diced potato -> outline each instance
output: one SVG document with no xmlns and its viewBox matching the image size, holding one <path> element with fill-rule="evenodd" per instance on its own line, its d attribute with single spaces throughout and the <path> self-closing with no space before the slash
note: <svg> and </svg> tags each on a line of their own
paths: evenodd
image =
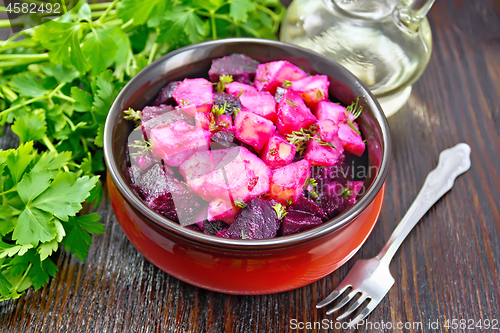
<svg viewBox="0 0 500 333">
<path fill-rule="evenodd" d="M 326 120 L 319 120 L 316 124 L 318 128 L 317 131 L 318 134 L 321 139 L 326 142 L 331 142 L 337 135 L 338 137 L 339 126 L 336 125 L 333 121 L 329 119 L 324 119 Z"/>
<path fill-rule="evenodd" d="M 310 176 L 310 170 L 311 166 L 308 161 L 304 159 L 281 168 L 273 170 L 270 183 L 270 197 L 275 200 L 283 204 L 292 203 L 296 202 L 302 194 L 306 182 Z"/>
<path fill-rule="evenodd" d="M 208 131 L 210 126 L 209 126 L 211 121 L 212 113 L 210 112 L 196 112 L 194 118 L 195 116 L 195 121 L 196 127 L 201 128 Z"/>
<path fill-rule="evenodd" d="M 253 113 L 248 111 L 242 110 L 237 115 L 235 119 L 235 134 L 238 139 L 254 147 L 259 150 L 263 148 L 276 129 L 274 125 L 271 121 Z"/>
<path fill-rule="evenodd" d="M 242 146 L 226 149 L 227 153 L 219 164 L 206 180 L 204 184 L 204 193 L 211 196 L 229 201 L 242 200 L 244 201 L 248 199 L 265 193 L 269 191 L 269 181 L 271 174 L 270 168 L 259 158 Z"/>
<path fill-rule="evenodd" d="M 336 164 L 338 159 L 344 151 L 342 142 L 338 136 L 336 136 L 328 143 L 334 146 L 331 146 L 322 144 L 317 140 L 313 138 L 308 142 L 304 157 L 311 165 L 320 166 L 332 166 Z"/>
<path fill-rule="evenodd" d="M 267 119 L 275 123 L 277 119 L 276 102 L 275 98 L 268 92 L 264 92 L 253 94 L 245 92 L 239 97 L 242 105 L 244 108 L 251 112 Z"/>
<path fill-rule="evenodd" d="M 294 131 L 299 131 L 303 128 L 308 128 L 316 121 L 316 117 L 311 112 L 309 108 L 305 104 L 302 98 L 299 94 L 289 89 L 287 89 L 277 106 L 278 113 L 277 120 L 277 127 L 280 134 L 284 135 L 292 133 Z"/>
<path fill-rule="evenodd" d="M 339 124 L 347 120 L 346 109 L 344 106 L 326 101 L 322 101 L 318 103 L 315 112 L 315 114 L 318 120 L 329 119 L 333 121 L 337 124 Z"/>
<path fill-rule="evenodd" d="M 201 78 L 194 79 L 184 79 L 172 93 L 174 99 L 183 110 L 192 116 L 194 116 L 196 112 L 207 112 L 211 110 L 213 99 L 213 86 L 208 80 Z"/>
<path fill-rule="evenodd" d="M 340 123 L 339 126 L 339 130 L 338 134 L 343 143 L 345 150 L 346 150 L 358 156 L 362 155 L 365 149 L 365 144 L 363 140 L 359 131 L 359 126 L 355 123 L 350 124 Z M 351 127 L 352 125 L 356 130 L 356 131 Z"/>
<path fill-rule="evenodd" d="M 232 224 L 234 217 L 238 211 L 240 207 L 233 205 L 232 201 L 228 201 L 218 198 L 211 200 L 208 206 L 208 212 L 207 217 L 208 221 L 221 220 L 225 222 L 230 225 Z"/>
<path fill-rule="evenodd" d="M 150 133 L 151 141 L 153 148 L 153 152 L 156 156 L 161 157 L 167 165 L 178 166 L 185 160 L 197 151 L 204 151 L 208 150 L 212 133 L 188 124 L 184 120 L 180 120 L 174 123 L 152 129 Z"/>
<path fill-rule="evenodd" d="M 272 169 L 283 167 L 293 162 L 297 147 L 293 145 L 286 141 L 284 137 L 276 133 L 268 140 L 268 142 L 263 150 L 260 155 L 263 161 Z"/>
<path fill-rule="evenodd" d="M 142 130 L 145 139 L 149 141 L 150 135 L 150 131 L 154 128 L 163 126 L 182 120 L 191 125 L 194 125 L 193 118 L 181 109 L 177 107 L 175 109 L 164 113 L 159 114 L 153 117 L 148 120 L 144 120 L 141 122 Z M 146 110 L 146 108 L 143 109 Z"/>
<path fill-rule="evenodd" d="M 328 88 L 330 84 L 327 75 L 313 75 L 292 82 L 290 88 L 295 91 L 301 96 L 308 107 L 314 110 L 319 102 L 328 100 Z"/>
<path fill-rule="evenodd" d="M 254 83 L 255 87 L 260 91 L 267 91 L 274 95 L 277 87 L 283 84 L 284 81 L 293 81 L 309 76 L 304 71 L 287 61 L 283 60 L 281 61 L 276 61 L 258 65 Z"/>
<path fill-rule="evenodd" d="M 254 87 L 250 85 L 238 82 L 232 82 L 225 85 L 226 91 L 228 93 L 234 96 L 239 96 L 243 93 L 257 94 L 258 90 Z"/>
</svg>

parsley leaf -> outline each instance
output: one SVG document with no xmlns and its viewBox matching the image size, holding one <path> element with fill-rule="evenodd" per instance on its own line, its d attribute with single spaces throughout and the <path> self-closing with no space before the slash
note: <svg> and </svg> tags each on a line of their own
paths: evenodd
<svg viewBox="0 0 500 333">
<path fill-rule="evenodd" d="M 74 85 L 71 89 L 71 95 L 73 99 L 75 99 L 74 107 L 75 111 L 85 112 L 90 110 L 91 109 L 93 100 L 91 95 L 87 92 L 82 90 L 75 86 Z"/>
<path fill-rule="evenodd" d="M 146 1 L 128 0 L 124 0 L 120 2 L 117 11 L 117 16 L 127 23 L 130 19 L 134 19 L 133 24 L 136 25 L 142 25 L 147 21 L 155 6 L 163 0 L 150 0 Z"/>
<path fill-rule="evenodd" d="M 74 69 L 75 68 L 65 66 L 61 64 L 57 64 L 51 63 L 41 69 L 46 75 L 52 76 L 59 82 L 71 82 L 79 76 L 79 72 Z"/>
<path fill-rule="evenodd" d="M 56 229 L 52 219 L 52 214 L 39 209 L 35 207 L 31 207 L 27 206 L 20 215 L 16 226 L 11 237 L 16 241 L 17 244 L 32 244 L 36 247 L 39 242 L 46 242 L 52 240 L 56 235 Z"/>
<path fill-rule="evenodd" d="M 40 97 L 44 95 L 48 92 L 39 81 L 34 73 L 30 72 L 25 72 L 13 76 L 13 77 L 10 83 L 14 90 L 19 93 L 26 96 L 33 97 Z"/>
<path fill-rule="evenodd" d="M 45 117 L 45 114 L 41 112 L 35 113 L 32 112 L 18 118 L 11 127 L 12 131 L 17 134 L 22 142 L 33 141 L 31 140 L 40 141 L 46 135 L 47 129 Z"/>
<path fill-rule="evenodd" d="M 82 209 L 81 203 L 89 196 L 89 192 L 95 185 L 97 183 L 98 177 L 89 178 L 88 176 L 77 178 L 75 173 L 65 172 L 57 175 L 49 188 L 35 199 L 32 202 L 31 206 L 49 212 L 63 221 L 67 221 L 69 216 L 73 216 Z"/>
<path fill-rule="evenodd" d="M 52 173 L 45 171 L 36 172 L 31 171 L 30 173 L 24 175 L 22 179 L 17 186 L 17 191 L 20 197 L 25 204 L 29 204 L 35 198 L 47 189 L 50 185 L 50 181 L 52 177 Z"/>
<path fill-rule="evenodd" d="M 82 48 L 83 54 L 88 58 L 88 62 L 90 65 L 92 75 L 97 75 L 107 68 L 108 62 L 114 60 L 118 47 L 114 40 L 110 36 L 111 29 L 106 29 L 104 30 L 95 30 L 85 42 Z"/>
<path fill-rule="evenodd" d="M 188 40 L 192 43 L 197 43 L 203 40 L 204 37 L 208 34 L 209 30 L 208 20 L 204 23 L 195 12 L 195 9 L 188 6 L 176 6 L 172 11 L 165 13 L 164 18 L 167 22 L 171 22 L 170 27 L 162 34 L 165 36 L 175 36 L 182 31 L 187 35 Z"/>
<path fill-rule="evenodd" d="M 248 12 L 251 11 L 255 10 L 255 6 L 254 3 L 249 0 L 231 0 L 230 3 L 230 10 L 229 15 L 237 22 L 242 22 L 247 21 L 248 17 Z"/>
<path fill-rule="evenodd" d="M 67 235 L 63 241 L 66 251 L 69 251 L 83 262 L 88 254 L 88 249 L 92 242 L 92 239 L 88 233 L 103 233 L 104 231 L 102 224 L 98 223 L 100 217 L 96 214 L 91 214 L 75 217 L 71 217 L 65 225 Z"/>
</svg>

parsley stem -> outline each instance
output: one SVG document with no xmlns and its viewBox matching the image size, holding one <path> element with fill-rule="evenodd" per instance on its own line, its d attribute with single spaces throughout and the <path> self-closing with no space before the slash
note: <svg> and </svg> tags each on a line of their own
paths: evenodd
<svg viewBox="0 0 500 333">
<path fill-rule="evenodd" d="M 0 60 L 22 59 L 48 59 L 48 53 L 43 53 L 45 54 L 0 54 Z"/>
<path fill-rule="evenodd" d="M 76 102 L 75 99 L 71 98 L 72 97 L 67 96 L 61 92 L 60 91 L 56 93 L 55 96 L 61 99 L 68 101 L 72 103 L 75 103 Z"/>
<path fill-rule="evenodd" d="M 2 196 L 8 193 L 13 192 L 17 190 L 17 185 L 8 190 L 1 192 L 0 195 L 2 195 Z"/>
<path fill-rule="evenodd" d="M 115 6 L 118 1 L 119 0 L 114 0 L 106 9 L 99 19 L 96 21 L 99 25 L 109 13 L 114 6 Z"/>
<path fill-rule="evenodd" d="M 82 136 L 80 136 L 80 139 L 82 143 L 82 147 L 83 146 L 85 151 L 88 152 L 88 150 L 89 152 L 88 147 L 86 139 Z"/>
<path fill-rule="evenodd" d="M 0 112 L 0 115 L 7 114 L 24 106 L 40 100 L 46 99 L 48 97 L 44 96 L 39 97 L 33 98 L 22 103 L 18 104 Z"/>
<path fill-rule="evenodd" d="M 36 45 L 37 44 L 33 41 L 28 39 L 12 42 L 10 38 L 8 39 L 0 42 L 0 52 L 20 47 L 31 47 Z"/>
<path fill-rule="evenodd" d="M 49 150 L 53 152 L 57 152 L 56 148 L 54 146 L 47 136 L 46 134 L 42 139 L 42 141 Z"/>
<path fill-rule="evenodd" d="M 61 3 L 64 13 L 67 13 L 67 8 L 65 2 L 65 0 L 61 0 Z"/>
<path fill-rule="evenodd" d="M 66 83 L 67 82 L 63 82 L 59 84 L 48 96 L 49 99 L 53 99 L 52 98 L 57 92 L 59 92 L 60 88 L 61 90 L 62 88 Z"/>
<path fill-rule="evenodd" d="M 214 16 L 215 14 L 213 10 L 209 12 L 211 13 L 210 17 L 212 28 L 212 37 L 215 41 L 217 38 L 216 27 L 215 16 Z"/>
<path fill-rule="evenodd" d="M 239 23 L 229 18 L 225 15 L 215 13 L 214 12 L 213 17 L 219 19 L 224 20 L 236 26 L 241 28 L 249 33 L 255 37 L 259 37 L 260 36 L 258 32 L 251 28 L 245 25 Z M 203 16 L 208 17 L 212 17 L 212 13 L 200 10 L 196 10 L 196 13 Z"/>
<path fill-rule="evenodd" d="M 148 60 L 148 64 L 151 64 L 154 59 L 154 57 L 158 47 L 158 43 L 155 42 L 152 47 L 150 52 Z"/>
<path fill-rule="evenodd" d="M 28 267 L 24 273 L 22 277 L 18 282 L 14 288 L 15 291 L 19 290 L 18 289 L 24 281 L 28 274 L 32 266 L 32 263 L 29 263 Z"/>
<path fill-rule="evenodd" d="M 127 22 L 122 25 L 121 24 L 121 29 L 123 30 L 127 28 L 132 25 L 134 21 L 133 22 L 133 18 L 131 19 Z"/>
<path fill-rule="evenodd" d="M 90 9 L 92 10 L 105 9 L 109 7 L 113 3 L 105 2 L 103 3 L 95 3 L 89 4 Z"/>
</svg>

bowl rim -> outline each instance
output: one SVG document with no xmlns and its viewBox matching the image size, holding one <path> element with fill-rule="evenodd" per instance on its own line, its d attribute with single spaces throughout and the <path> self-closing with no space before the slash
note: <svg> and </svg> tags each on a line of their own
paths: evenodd
<svg viewBox="0 0 500 333">
<path fill-rule="evenodd" d="M 311 241 L 327 235 L 350 224 L 356 218 L 372 203 L 384 184 L 389 170 L 392 149 L 392 145 L 388 121 L 379 103 L 367 87 L 355 76 L 337 62 L 313 51 L 294 45 L 278 41 L 265 39 L 240 37 L 215 40 L 189 45 L 168 53 L 147 66 L 134 76 L 122 89 L 112 104 L 105 123 L 103 141 L 104 156 L 107 170 L 119 192 L 132 208 L 164 230 L 179 237 L 201 244 L 223 248 L 241 250 L 263 250 L 275 248 L 283 248 Z M 255 240 L 227 239 L 206 234 L 183 227 L 149 208 L 128 186 L 125 180 L 120 176 L 119 167 L 113 157 L 112 140 L 113 129 L 115 121 L 122 111 L 121 102 L 134 84 L 141 77 L 148 74 L 148 71 L 164 61 L 181 53 L 194 50 L 208 46 L 215 46 L 230 43 L 253 43 L 294 49 L 310 56 L 323 58 L 344 75 L 351 76 L 358 85 L 366 104 L 370 107 L 378 124 L 381 128 L 383 148 L 379 171 L 375 177 L 370 187 L 362 198 L 347 211 L 315 228 L 292 235 L 277 237 L 270 239 Z"/>
</svg>

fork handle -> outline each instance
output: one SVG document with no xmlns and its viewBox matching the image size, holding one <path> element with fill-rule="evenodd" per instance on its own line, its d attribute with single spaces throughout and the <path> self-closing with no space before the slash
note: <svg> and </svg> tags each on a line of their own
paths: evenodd
<svg viewBox="0 0 500 333">
<path fill-rule="evenodd" d="M 453 147 L 442 151 L 439 156 L 439 161 L 437 167 L 429 173 L 422 188 L 413 203 L 392 234 L 389 240 L 385 245 L 376 258 L 383 262 L 389 264 L 391 260 L 403 241 L 414 227 L 431 207 L 446 193 L 453 187 L 455 179 L 460 175 L 468 170 L 471 164 L 470 157 L 471 148 L 466 143 L 461 143 Z"/>
</svg>

